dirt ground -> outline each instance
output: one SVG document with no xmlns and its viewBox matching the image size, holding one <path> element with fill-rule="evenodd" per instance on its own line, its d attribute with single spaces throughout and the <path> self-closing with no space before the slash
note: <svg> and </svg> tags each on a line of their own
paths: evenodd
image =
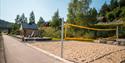
<svg viewBox="0 0 125 63">
<path fill-rule="evenodd" d="M 121 62 L 125 60 L 125 46 L 110 45 L 102 44 L 92 43 L 86 42 L 70 41 L 65 41 L 64 44 L 64 58 L 75 63 L 123 63 Z M 35 46 L 45 50 L 56 55 L 60 56 L 61 47 L 59 46 L 61 45 L 60 42 L 32 42 L 34 43 L 29 43 Z"/>
</svg>

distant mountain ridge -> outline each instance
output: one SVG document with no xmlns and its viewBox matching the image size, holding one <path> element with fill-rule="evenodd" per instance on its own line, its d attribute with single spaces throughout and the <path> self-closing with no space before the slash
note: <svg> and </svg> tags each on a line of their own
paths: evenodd
<svg viewBox="0 0 125 63">
<path fill-rule="evenodd" d="M 4 20 L 0 19 L 0 28 L 11 28 L 13 23 L 8 22 Z"/>
</svg>

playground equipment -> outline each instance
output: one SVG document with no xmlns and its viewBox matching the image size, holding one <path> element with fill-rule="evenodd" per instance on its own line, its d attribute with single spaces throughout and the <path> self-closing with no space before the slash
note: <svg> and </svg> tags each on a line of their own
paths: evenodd
<svg viewBox="0 0 125 63">
<path fill-rule="evenodd" d="M 83 37 L 78 38 L 74 37 L 75 38 L 67 37 L 67 28 L 72 26 L 73 27 L 85 29 L 89 30 L 100 31 L 116 31 L 117 39 L 118 37 L 118 25 L 116 29 L 103 29 L 91 28 L 86 26 L 82 26 L 71 24 L 66 23 L 64 26 L 65 30 L 64 28 L 65 33 L 64 38 L 66 40 L 94 40 L 92 39 L 87 39 L 89 38 L 85 39 L 87 38 L 81 38 Z"/>
</svg>

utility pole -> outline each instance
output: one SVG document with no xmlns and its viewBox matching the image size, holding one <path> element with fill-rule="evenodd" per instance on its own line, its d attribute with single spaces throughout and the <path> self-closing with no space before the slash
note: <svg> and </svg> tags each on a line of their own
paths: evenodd
<svg viewBox="0 0 125 63">
<path fill-rule="evenodd" d="M 63 58 L 63 37 L 64 25 L 64 18 L 62 18 L 62 22 L 61 31 L 61 58 Z"/>
</svg>

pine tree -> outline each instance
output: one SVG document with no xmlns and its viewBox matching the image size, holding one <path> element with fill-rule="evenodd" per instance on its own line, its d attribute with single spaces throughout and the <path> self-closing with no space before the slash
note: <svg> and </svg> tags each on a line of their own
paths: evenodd
<svg viewBox="0 0 125 63">
<path fill-rule="evenodd" d="M 59 17 L 59 11 L 58 10 L 54 13 L 54 17 L 53 15 L 52 18 L 50 25 L 55 28 L 58 29 L 60 28 L 62 19 Z"/>
<path fill-rule="evenodd" d="M 119 0 L 119 6 L 121 7 L 125 6 L 125 0 Z"/>
<path fill-rule="evenodd" d="M 44 26 L 45 21 L 44 20 L 42 17 L 40 17 L 38 22 L 37 23 L 38 28 L 39 27 Z"/>
<path fill-rule="evenodd" d="M 105 16 L 107 11 L 108 13 L 110 10 L 109 5 L 107 5 L 106 1 L 101 8 L 100 12 L 101 16 Z"/>
<path fill-rule="evenodd" d="M 25 23 L 28 23 L 27 17 L 25 17 Z"/>
<path fill-rule="evenodd" d="M 25 13 L 23 13 L 20 18 L 20 20 L 19 18 L 20 23 L 28 23 L 26 22 L 26 18 L 24 14 Z"/>
<path fill-rule="evenodd" d="M 33 10 L 30 14 L 29 23 L 35 23 L 35 16 Z"/>
<path fill-rule="evenodd" d="M 98 14 L 96 9 L 95 8 L 91 8 L 89 11 L 89 15 L 93 17 L 96 17 L 97 15 Z"/>
<path fill-rule="evenodd" d="M 15 23 L 20 24 L 19 18 L 20 20 L 20 15 L 17 15 L 15 21 Z"/>
<path fill-rule="evenodd" d="M 111 10 L 112 10 L 117 7 L 118 7 L 118 0 L 111 0 L 110 2 L 110 6 Z"/>
</svg>

